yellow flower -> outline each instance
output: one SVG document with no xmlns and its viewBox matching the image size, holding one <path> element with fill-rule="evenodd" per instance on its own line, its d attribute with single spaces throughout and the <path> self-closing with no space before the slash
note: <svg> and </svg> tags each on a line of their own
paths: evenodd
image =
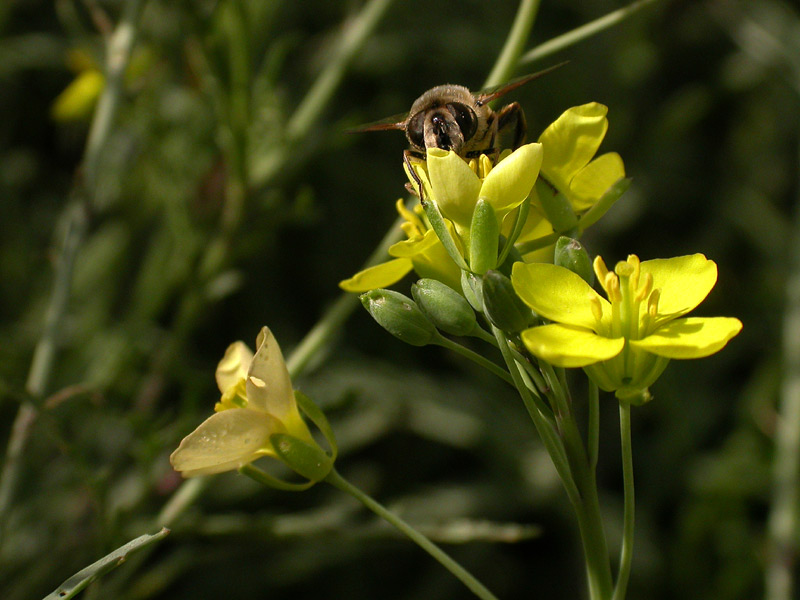
<svg viewBox="0 0 800 600">
<path fill-rule="evenodd" d="M 408 238 L 391 246 L 387 252 L 396 259 L 363 270 L 338 285 L 344 290 L 351 292 L 364 292 L 376 289 L 389 287 L 401 279 L 413 269 L 420 277 L 439 280 L 456 290 L 460 290 L 460 271 L 448 254 L 433 230 L 427 226 L 421 207 L 417 205 L 413 211 L 406 208 L 402 200 L 398 200 L 396 206 L 398 213 L 406 219 L 402 227 Z"/>
<path fill-rule="evenodd" d="M 540 171 L 548 183 L 555 188 L 554 192 L 563 194 L 569 201 L 575 214 L 586 211 L 596 203 L 611 185 L 625 176 L 623 161 L 617 153 L 607 153 L 593 159 L 608 130 L 607 107 L 595 102 L 568 109 L 542 133 L 538 140 L 545 149 Z M 537 185 L 537 193 L 541 190 Z"/>
<path fill-rule="evenodd" d="M 683 316 L 697 306 L 710 292 L 717 280 L 717 265 L 701 254 L 641 262 L 633 254 L 610 273 L 599 256 L 594 260 L 594 271 L 608 298 L 604 299 L 579 276 L 565 268 L 549 264 L 514 264 L 511 282 L 520 298 L 538 314 L 554 323 L 531 328 L 522 333 L 522 340 L 531 353 L 554 365 L 562 367 L 582 367 L 601 389 L 615 392 L 620 400 L 635 401 L 648 398 L 647 389 L 660 375 L 670 359 L 701 358 L 717 352 L 742 329 L 739 319 L 722 317 L 706 318 Z"/>
<path fill-rule="evenodd" d="M 287 434 L 313 447 L 318 448 L 299 412 L 289 375 L 279 346 L 268 327 L 263 327 L 258 335 L 256 355 L 240 340 L 228 347 L 216 370 L 216 380 L 222 396 L 214 408 L 215 413 L 184 439 L 170 457 L 171 465 L 185 477 L 207 475 L 236 469 L 262 456 L 279 457 L 270 438 L 275 434 Z"/>
<path fill-rule="evenodd" d="M 526 200 L 538 176 L 542 158 L 542 145 L 537 143 L 525 144 L 511 153 L 503 153 L 494 165 L 486 154 L 467 163 L 454 152 L 430 147 L 427 152 L 427 161 L 412 162 L 415 173 L 420 180 L 426 196 L 437 204 L 443 216 L 453 223 L 458 234 L 466 244 L 474 210 L 479 198 L 486 200 L 493 208 L 499 222 L 502 223 L 504 217 Z M 410 176 L 411 183 L 416 186 L 415 180 Z"/>
</svg>

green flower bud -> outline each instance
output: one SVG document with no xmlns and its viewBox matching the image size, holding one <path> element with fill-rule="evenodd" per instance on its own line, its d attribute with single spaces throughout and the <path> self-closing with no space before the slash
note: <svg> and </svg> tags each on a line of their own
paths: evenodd
<svg viewBox="0 0 800 600">
<path fill-rule="evenodd" d="M 365 293 L 360 296 L 362 304 L 379 324 L 394 336 L 413 346 L 423 346 L 431 343 L 438 334 L 436 328 L 426 317 L 413 300 L 395 291 L 383 289 L 376 289 Z"/>
<path fill-rule="evenodd" d="M 566 236 L 560 236 L 555 245 L 554 256 L 554 264 L 568 269 L 578 275 L 591 286 L 594 281 L 594 272 L 591 260 L 587 252 L 578 240 L 570 238 Z"/>
<path fill-rule="evenodd" d="M 491 204 L 481 197 L 475 207 L 472 218 L 470 232 L 470 251 L 469 255 L 470 269 L 475 273 L 482 275 L 490 269 L 495 268 L 498 256 L 499 232 L 499 224 L 494 210 Z"/>
<path fill-rule="evenodd" d="M 279 458 L 293 470 L 311 481 L 319 481 L 325 478 L 333 466 L 333 459 L 318 446 L 309 444 L 288 434 L 278 433 L 270 436 L 270 442 Z"/>
<path fill-rule="evenodd" d="M 532 312 L 520 299 L 515 292 L 510 279 L 499 271 L 491 270 L 484 275 L 482 288 L 484 313 L 494 326 L 504 331 L 511 332 L 518 332 L 528 327 L 532 320 Z"/>
<path fill-rule="evenodd" d="M 412 295 L 420 309 L 439 330 L 452 335 L 461 336 L 469 335 L 477 325 L 475 313 L 465 298 L 447 285 L 434 279 L 421 279 L 411 286 Z"/>
</svg>

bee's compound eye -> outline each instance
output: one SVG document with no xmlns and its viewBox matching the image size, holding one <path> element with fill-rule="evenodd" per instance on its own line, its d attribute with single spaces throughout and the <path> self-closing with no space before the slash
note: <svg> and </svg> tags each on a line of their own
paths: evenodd
<svg viewBox="0 0 800 600">
<path fill-rule="evenodd" d="M 477 128 L 477 117 L 470 107 L 462 103 L 455 102 L 446 104 L 447 110 L 453 115 L 465 141 L 470 140 L 476 132 Z"/>
<path fill-rule="evenodd" d="M 420 111 L 409 120 L 406 130 L 406 134 L 410 142 L 418 148 L 425 149 L 424 132 L 425 111 Z"/>
</svg>

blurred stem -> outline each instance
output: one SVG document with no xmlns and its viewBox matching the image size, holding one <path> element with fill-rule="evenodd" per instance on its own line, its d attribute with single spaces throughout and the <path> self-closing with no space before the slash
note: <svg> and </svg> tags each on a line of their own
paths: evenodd
<svg viewBox="0 0 800 600">
<path fill-rule="evenodd" d="M 572 30 L 560 36 L 553 38 L 522 55 L 519 60 L 520 64 L 533 62 L 576 44 L 609 28 L 625 20 L 647 6 L 653 3 L 657 0 L 638 0 L 625 7 L 621 8 L 606 15 Z"/>
<path fill-rule="evenodd" d="M 131 52 L 135 41 L 139 17 L 143 4 L 142 0 L 127 0 L 121 18 L 113 34 L 108 41 L 105 67 L 106 85 L 99 99 L 89 132 L 83 163 L 83 174 L 90 201 L 95 192 L 99 162 L 117 112 L 123 89 L 124 74 L 130 59 Z"/>
<path fill-rule="evenodd" d="M 521 0 L 514 22 L 502 50 L 484 84 L 485 88 L 497 86 L 502 84 L 510 79 L 519 63 L 519 58 L 527 42 L 538 12 L 540 0 Z"/>
<path fill-rule="evenodd" d="M 229 69 L 231 80 L 230 98 L 228 104 L 228 124 L 231 134 L 231 145 L 228 158 L 231 169 L 222 217 L 222 235 L 232 235 L 238 228 L 241 221 L 249 185 L 247 167 L 248 130 L 250 123 L 250 103 L 251 71 L 249 45 L 251 37 L 247 24 L 247 14 L 243 0 L 231 0 L 231 8 L 227 22 L 228 28 Z"/>
<path fill-rule="evenodd" d="M 504 370 L 496 364 L 479 354 L 449 339 L 440 335 L 431 343 L 441 346 L 459 354 L 481 366 L 510 384 L 514 386 L 514 381 L 507 371 Z"/>
<path fill-rule="evenodd" d="M 370 0 L 358 16 L 345 26 L 340 44 L 335 55 L 326 65 L 288 122 L 286 134 L 291 145 L 306 137 L 339 86 L 347 68 L 385 13 L 393 0 Z"/>
<path fill-rule="evenodd" d="M 800 531 L 800 446 L 800 338 L 797 334 L 800 329 L 800 200 L 796 209 L 791 270 L 786 281 L 786 305 L 783 327 L 783 377 L 774 440 L 772 503 L 768 521 L 768 540 L 765 588 L 765 600 L 789 600 L 794 597 L 796 564 Z"/>
<path fill-rule="evenodd" d="M 630 404 L 621 402 L 619 406 L 620 416 L 620 432 L 624 487 L 624 505 L 623 536 L 621 550 L 619 571 L 616 585 L 614 591 L 613 600 L 625 600 L 626 593 L 632 564 L 634 536 L 635 507 L 633 461 L 631 433 Z"/>
<path fill-rule="evenodd" d="M 72 276 L 77 255 L 84 241 L 96 189 L 98 164 L 115 119 L 123 87 L 123 77 L 136 36 L 136 28 L 143 0 L 127 0 L 118 26 L 108 41 L 105 67 L 106 85 L 101 95 L 90 127 L 82 164 L 82 180 L 73 192 L 73 198 L 65 208 L 66 231 L 55 269 L 53 286 L 45 316 L 42 334 L 35 348 L 26 384 L 26 390 L 34 400 L 41 400 L 47 392 L 55 358 L 57 341 L 71 294 Z M 0 477 L 0 544 L 4 538 L 2 531 L 7 513 L 12 502 L 21 464 L 20 460 L 38 414 L 36 406 L 30 400 L 21 405 L 12 427 Z"/>
<path fill-rule="evenodd" d="M 324 480 L 340 490 L 350 495 L 413 541 L 447 569 L 478 597 L 484 600 L 497 600 L 497 598 L 471 574 L 434 543 L 399 517 L 341 477 L 334 468 Z"/>
</svg>

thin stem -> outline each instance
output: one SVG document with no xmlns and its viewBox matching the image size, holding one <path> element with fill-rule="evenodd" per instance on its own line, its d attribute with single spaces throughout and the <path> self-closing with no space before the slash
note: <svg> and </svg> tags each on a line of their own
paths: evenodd
<svg viewBox="0 0 800 600">
<path fill-rule="evenodd" d="M 577 517 L 584 551 L 591 600 L 604 600 L 610 597 L 614 585 L 609 560 L 608 549 L 600 510 L 595 471 L 586 452 L 580 432 L 571 410 L 564 382 L 556 374 L 552 366 L 540 360 L 540 366 L 549 386 L 550 394 L 559 409 L 557 423 L 564 442 L 564 447 L 571 471 L 580 494 L 580 501 L 573 504 Z"/>
<path fill-rule="evenodd" d="M 505 335 L 500 329 L 493 328 L 498 344 L 518 392 L 539 435 L 553 462 L 568 496 L 573 505 L 580 504 L 580 494 L 574 480 L 562 441 L 551 420 L 542 412 L 522 377 L 519 365 L 513 355 Z"/>
<path fill-rule="evenodd" d="M 630 17 L 656 0 L 639 0 L 577 28 L 571 30 L 563 35 L 555 37 L 525 53 L 519 60 L 520 64 L 533 62 L 576 44 L 613 26 Z"/>
<path fill-rule="evenodd" d="M 589 457 L 589 464 L 593 472 L 596 471 L 599 455 L 599 387 L 589 379 L 588 400 L 588 425 L 587 442 Z"/>
<path fill-rule="evenodd" d="M 340 476 L 334 468 L 324 480 L 340 490 L 350 495 L 409 538 L 434 558 L 456 577 L 478 597 L 484 600 L 498 600 L 495 596 L 472 575 L 439 547 L 406 522 Z"/>
<path fill-rule="evenodd" d="M 468 335 L 475 337 L 485 342 L 497 347 L 497 342 L 493 336 L 481 327 L 476 325 L 475 329 Z"/>
<path fill-rule="evenodd" d="M 509 373 L 493 362 L 479 354 L 443 336 L 439 336 L 433 343 L 441 346 L 457 353 L 485 368 L 511 385 L 514 385 L 514 381 Z"/>
<path fill-rule="evenodd" d="M 618 577 L 612 600 L 624 600 L 626 595 L 627 587 L 630 574 L 633 555 L 635 502 L 634 489 L 633 461 L 631 435 L 630 404 L 620 402 L 620 429 L 624 490 L 624 511 L 623 534 Z"/>
<path fill-rule="evenodd" d="M 304 138 L 309 132 L 338 87 L 350 63 L 355 57 L 365 41 L 375 28 L 391 4 L 391 0 L 371 0 L 362 10 L 358 17 L 345 25 L 340 44 L 333 59 L 329 61 L 291 117 L 287 125 L 287 136 L 290 142 L 296 142 Z"/>
<path fill-rule="evenodd" d="M 522 0 L 518 9 L 516 17 L 502 50 L 485 82 L 483 87 L 492 87 L 500 85 L 506 81 L 513 75 L 536 18 L 541 0 Z"/>
</svg>

